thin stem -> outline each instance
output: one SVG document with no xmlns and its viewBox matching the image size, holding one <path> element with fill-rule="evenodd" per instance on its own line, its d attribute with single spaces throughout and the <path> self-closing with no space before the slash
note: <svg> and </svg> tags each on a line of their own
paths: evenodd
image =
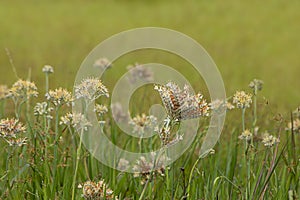
<svg viewBox="0 0 300 200">
<path fill-rule="evenodd" d="M 257 89 L 255 86 L 253 101 L 255 102 L 253 103 L 254 109 L 253 114 L 254 114 L 253 129 L 256 125 L 257 121 Z"/>
<path fill-rule="evenodd" d="M 45 81 L 46 81 L 45 85 L 45 89 L 46 95 L 48 93 L 49 89 L 49 76 L 47 72 L 45 75 Z"/>
<path fill-rule="evenodd" d="M 242 127 L 243 133 L 245 130 L 245 114 L 246 108 L 242 108 Z"/>
<path fill-rule="evenodd" d="M 6 53 L 9 59 L 10 64 L 13 70 L 14 74 L 17 79 L 20 79 L 18 75 L 17 76 L 17 71 L 13 61 L 12 57 L 8 48 L 5 48 Z"/>
<path fill-rule="evenodd" d="M 7 154 L 6 165 L 6 174 L 7 172 L 6 178 L 8 193 L 10 196 L 12 195 L 11 192 L 10 180 L 9 179 L 10 169 L 9 162 L 10 164 L 12 157 L 12 153 L 14 152 L 12 152 L 10 147 L 8 146 Z"/>
<path fill-rule="evenodd" d="M 82 129 L 80 134 L 80 138 L 79 145 L 76 152 L 77 152 L 76 155 L 76 161 L 75 170 L 73 178 L 72 187 L 72 200 L 76 199 L 75 198 L 75 188 L 77 175 L 79 163 L 80 157 L 81 148 L 82 144 L 82 140 L 84 129 Z"/>
<path fill-rule="evenodd" d="M 192 179 L 192 178 L 194 171 L 195 170 L 198 163 L 201 159 L 201 156 L 199 156 L 199 157 L 194 164 L 190 173 L 188 184 L 187 193 L 187 199 L 190 199 L 190 190 Z"/>
<path fill-rule="evenodd" d="M 142 200 L 145 194 L 148 184 L 150 179 L 148 179 L 146 183 L 140 196 L 139 200 Z"/>
<path fill-rule="evenodd" d="M 58 138 L 58 132 L 59 116 L 58 117 L 59 113 L 59 111 L 58 113 L 60 107 L 58 106 L 56 106 L 55 109 L 55 132 L 54 149 L 54 155 L 53 172 L 52 195 L 55 195 L 55 188 L 57 176 L 56 171 L 57 173 L 56 167 L 57 169 L 57 160 L 58 148 L 58 144 L 57 144 L 59 136 Z"/>
</svg>

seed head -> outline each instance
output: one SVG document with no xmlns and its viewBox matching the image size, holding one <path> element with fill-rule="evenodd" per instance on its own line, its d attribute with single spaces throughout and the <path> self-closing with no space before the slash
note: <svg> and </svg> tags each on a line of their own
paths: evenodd
<svg viewBox="0 0 300 200">
<path fill-rule="evenodd" d="M 260 91 L 262 90 L 264 82 L 261 80 L 255 79 L 249 83 L 249 87 L 255 91 L 255 92 Z"/>
<path fill-rule="evenodd" d="M 96 112 L 100 117 L 107 113 L 108 111 L 108 109 L 105 105 L 95 104 L 94 112 Z"/>
<path fill-rule="evenodd" d="M 268 135 L 270 134 L 266 132 L 263 137 L 262 144 L 263 142 L 264 146 L 269 147 L 271 147 L 275 145 L 280 142 L 280 140 L 274 136 L 270 135 Z"/>
<path fill-rule="evenodd" d="M 53 108 L 48 106 L 47 102 L 43 102 L 41 103 L 37 103 L 35 107 L 34 108 L 34 115 L 37 116 L 47 116 L 45 117 L 49 119 L 53 119 L 53 118 L 50 113 L 53 111 Z"/>
<path fill-rule="evenodd" d="M 46 95 L 46 99 L 51 102 L 57 107 L 57 106 L 61 106 L 65 104 L 68 106 L 69 106 L 73 103 L 73 99 L 72 94 L 65 89 L 64 89 L 60 87 L 60 88 L 54 90 L 50 90 Z"/>
<path fill-rule="evenodd" d="M 88 181 L 83 184 L 82 188 L 83 194 L 81 195 L 85 198 L 84 199 L 92 200 L 91 199 L 99 200 L 104 199 L 113 200 L 117 200 L 117 199 L 113 194 L 113 190 L 110 189 L 104 182 L 104 180 L 100 180 L 102 181 L 96 182 Z"/>
<path fill-rule="evenodd" d="M 64 125 L 71 126 L 77 130 L 78 131 L 85 130 L 85 132 L 88 128 L 89 127 L 93 125 L 87 120 L 85 116 L 80 113 L 67 113 L 66 115 L 61 117 L 60 125 Z"/>
<path fill-rule="evenodd" d="M 146 131 L 152 131 L 154 130 L 156 125 L 157 125 L 157 121 L 156 117 L 152 116 L 153 115 L 147 116 L 143 113 L 142 115 L 138 115 L 132 119 L 132 120 L 128 123 L 134 126 L 133 132 L 138 133 L 141 135 Z"/>
<path fill-rule="evenodd" d="M 83 98 L 87 101 L 93 101 L 99 98 L 99 97 L 104 96 L 109 97 L 109 94 L 107 89 L 105 85 L 103 85 L 102 81 L 96 78 L 89 78 L 81 80 L 81 83 L 75 86 L 75 98 L 78 99 Z"/>
<path fill-rule="evenodd" d="M 113 104 L 112 103 L 111 108 L 113 117 L 116 122 L 126 122 L 128 121 L 128 117 L 129 115 L 123 111 L 122 105 L 118 102 Z"/>
<path fill-rule="evenodd" d="M 133 84 L 137 82 L 139 80 L 141 80 L 149 82 L 153 81 L 153 72 L 147 68 L 142 65 L 135 63 L 135 65 L 130 65 L 126 68 L 128 69 L 130 74 L 129 81 L 129 82 Z"/>
<path fill-rule="evenodd" d="M 54 73 L 53 67 L 49 65 L 45 65 L 42 70 L 43 73 L 48 74 Z"/>
<path fill-rule="evenodd" d="M 16 138 L 17 135 L 26 131 L 26 128 L 22 123 L 15 119 L 14 118 L 10 119 L 6 118 L 8 119 L 1 119 L 0 124 L 0 136 L 4 138 Z"/>
<path fill-rule="evenodd" d="M 106 58 L 101 58 L 97 60 L 96 60 L 94 64 L 94 67 L 99 68 L 103 70 L 107 69 L 112 67 L 112 63 Z"/>
<path fill-rule="evenodd" d="M 7 96 L 12 98 L 19 99 L 23 99 L 25 100 L 30 98 L 31 97 L 37 97 L 38 95 L 37 88 L 34 82 L 26 81 L 20 79 L 16 82 L 14 83 L 11 89 L 10 88 Z"/>
<path fill-rule="evenodd" d="M 118 168 L 117 166 L 118 170 L 124 171 L 128 169 L 129 167 L 129 161 L 125 159 L 121 158 L 118 163 Z"/>
<path fill-rule="evenodd" d="M 248 108 L 249 108 L 252 102 L 252 95 L 248 93 L 247 93 L 244 91 L 238 91 L 234 94 L 233 99 L 233 104 L 236 104 L 237 108 L 243 108 L 241 109 Z"/>
<path fill-rule="evenodd" d="M 247 142 L 251 141 L 251 140 L 253 136 L 253 134 L 249 131 L 251 130 L 246 129 L 246 130 L 242 132 L 242 133 L 239 137 L 239 139 L 244 140 L 248 141 Z"/>
<path fill-rule="evenodd" d="M 226 101 L 228 100 L 223 100 L 217 99 L 213 101 L 209 104 L 211 110 L 212 110 L 217 113 L 221 113 L 227 109 L 229 110 L 234 109 L 234 106 L 230 103 Z"/>
</svg>

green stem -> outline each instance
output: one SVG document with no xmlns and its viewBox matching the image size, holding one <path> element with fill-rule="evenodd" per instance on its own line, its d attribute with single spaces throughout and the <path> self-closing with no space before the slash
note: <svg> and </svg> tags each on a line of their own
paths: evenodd
<svg viewBox="0 0 300 200">
<path fill-rule="evenodd" d="M 253 99 L 254 103 L 253 102 L 254 106 L 254 110 L 253 113 L 254 115 L 253 128 L 255 128 L 257 121 L 257 89 L 254 90 L 254 95 Z"/>
<path fill-rule="evenodd" d="M 245 114 L 246 108 L 242 108 L 242 130 L 244 133 L 245 129 Z"/>
<path fill-rule="evenodd" d="M 49 77 L 48 73 L 46 73 L 45 78 L 46 83 L 45 84 L 45 89 L 46 95 L 48 93 L 49 89 Z"/>
<path fill-rule="evenodd" d="M 58 132 L 59 116 L 59 106 L 56 106 L 55 109 L 55 132 L 54 149 L 54 156 L 53 171 L 53 175 L 52 192 L 52 197 L 56 196 L 55 195 L 55 188 L 57 176 L 57 165 L 58 144 L 57 145 L 58 141 Z"/>
<path fill-rule="evenodd" d="M 194 164 L 191 170 L 188 183 L 187 194 L 187 199 L 190 199 L 190 190 L 192 179 L 192 178 L 194 171 L 195 170 L 198 163 L 201 159 L 201 156 L 199 156 L 199 157 Z"/>
<path fill-rule="evenodd" d="M 76 182 L 78 169 L 80 157 L 81 148 L 82 144 L 82 140 L 84 129 L 82 129 L 80 134 L 80 138 L 79 145 L 77 149 L 76 160 L 75 170 L 73 178 L 72 187 L 72 200 L 76 199 L 75 198 L 75 190 L 76 186 L 75 188 Z"/>
<path fill-rule="evenodd" d="M 145 194 L 148 184 L 150 179 L 148 179 L 146 183 L 140 196 L 139 200 L 142 200 Z"/>
</svg>

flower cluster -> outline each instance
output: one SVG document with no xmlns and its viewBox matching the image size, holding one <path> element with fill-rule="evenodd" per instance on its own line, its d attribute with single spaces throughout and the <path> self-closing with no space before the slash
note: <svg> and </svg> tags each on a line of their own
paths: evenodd
<svg viewBox="0 0 300 200">
<path fill-rule="evenodd" d="M 48 74 L 54 73 L 54 71 L 53 67 L 49 65 L 45 65 L 42 70 L 43 73 Z"/>
<path fill-rule="evenodd" d="M 69 106 L 73 103 L 73 99 L 72 94 L 65 89 L 61 88 L 57 88 L 59 89 L 51 90 L 46 94 L 46 98 L 47 100 L 52 102 L 56 107 L 61 106 L 65 104 L 68 106 Z"/>
<path fill-rule="evenodd" d="M 99 68 L 104 70 L 108 68 L 112 67 L 112 63 L 106 58 L 101 58 L 97 60 L 96 60 L 94 64 L 94 67 Z"/>
<path fill-rule="evenodd" d="M 148 181 L 150 181 L 158 175 L 163 176 L 165 176 L 165 172 L 166 168 L 165 163 L 170 159 L 163 155 L 158 156 L 155 152 L 151 152 L 151 155 L 149 159 L 148 160 L 143 156 L 139 157 L 141 158 L 137 160 L 135 166 L 134 164 L 133 169 L 135 172 L 134 177 L 141 177 L 141 184 L 143 185 Z"/>
<path fill-rule="evenodd" d="M 7 96 L 12 98 L 19 99 L 27 100 L 28 99 L 31 97 L 37 97 L 38 95 L 37 88 L 35 84 L 35 83 L 29 81 L 21 80 L 21 79 L 19 80 L 13 84 L 12 88 L 9 89 L 8 94 Z"/>
<path fill-rule="evenodd" d="M 77 131 L 84 130 L 86 131 L 88 128 L 89 127 L 93 125 L 87 120 L 85 116 L 80 113 L 67 113 L 66 115 L 61 117 L 60 125 L 64 125 L 71 126 L 77 130 Z"/>
<path fill-rule="evenodd" d="M 118 170 L 123 171 L 127 170 L 129 167 L 129 161 L 125 159 L 121 158 L 118 163 L 117 168 Z"/>
<path fill-rule="evenodd" d="M 104 105 L 96 104 L 95 103 L 94 112 L 98 114 L 98 116 L 102 117 L 102 116 L 108 112 L 108 108 Z"/>
<path fill-rule="evenodd" d="M 0 136 L 11 146 L 22 146 L 26 144 L 27 138 L 18 138 L 19 134 L 24 133 L 25 133 L 26 129 L 26 128 L 22 123 L 17 120 L 13 118 L 11 119 L 2 119 L 0 122 Z"/>
<path fill-rule="evenodd" d="M 264 82 L 261 80 L 255 79 L 249 83 L 249 87 L 254 90 L 254 93 L 258 92 L 256 91 L 261 91 L 263 87 Z"/>
<path fill-rule="evenodd" d="M 82 195 L 84 199 L 91 200 L 100 200 L 105 199 L 112 200 L 116 200 L 119 198 L 115 197 L 114 198 L 113 190 L 110 189 L 104 181 L 105 180 L 102 180 L 98 182 L 88 181 L 83 184 L 83 186 L 80 185 L 79 188 L 82 188 Z"/>
<path fill-rule="evenodd" d="M 128 69 L 130 74 L 129 81 L 129 82 L 133 84 L 139 80 L 143 80 L 149 82 L 153 80 L 153 75 L 152 71 L 151 71 L 147 68 L 137 63 L 135 65 L 131 65 L 126 68 Z"/>
<path fill-rule="evenodd" d="M 75 86 L 75 98 L 78 99 L 83 98 L 87 101 L 93 101 L 97 99 L 102 96 L 110 97 L 109 96 L 108 90 L 106 87 L 102 82 L 102 81 L 97 78 L 88 78 L 82 80 L 81 83 Z"/>
<path fill-rule="evenodd" d="M 158 91 L 166 109 L 169 117 L 173 120 L 178 121 L 189 119 L 196 118 L 203 116 L 209 116 L 209 106 L 206 101 L 203 97 L 203 95 L 199 93 L 195 95 L 190 94 L 188 86 L 184 86 L 183 92 L 177 84 L 170 82 L 165 85 L 157 85 L 153 88 Z"/>
<path fill-rule="evenodd" d="M 233 103 L 236 104 L 237 108 L 243 108 L 241 109 L 249 108 L 252 102 L 252 95 L 247 93 L 244 91 L 238 91 L 234 94 L 233 99 Z"/>
<path fill-rule="evenodd" d="M 50 113 L 53 111 L 53 108 L 48 106 L 47 102 L 43 102 L 41 103 L 37 103 L 35 107 L 34 108 L 34 115 L 37 116 L 44 116 L 48 119 L 53 119 L 53 118 Z"/>
<path fill-rule="evenodd" d="M 0 85 L 0 100 L 5 99 L 7 97 L 8 93 L 8 89 L 6 85 Z"/>
<path fill-rule="evenodd" d="M 138 115 L 132 119 L 129 123 L 130 124 L 134 126 L 133 132 L 138 133 L 141 135 L 147 131 L 152 131 L 154 130 L 157 123 L 157 121 L 156 117 L 152 116 L 153 115 L 147 116 L 143 113 L 142 115 Z"/>
<path fill-rule="evenodd" d="M 266 132 L 263 137 L 262 142 L 264 145 L 264 146 L 269 147 L 271 147 L 275 145 L 280 142 L 280 140 L 274 136 L 273 136 Z"/>
<path fill-rule="evenodd" d="M 217 113 L 221 113 L 226 110 L 226 109 L 231 110 L 235 108 L 234 105 L 233 105 L 229 102 L 227 100 L 223 100 L 217 99 L 213 101 L 209 104 L 211 110 Z"/>
<path fill-rule="evenodd" d="M 253 134 L 249 131 L 251 130 L 246 129 L 246 130 L 242 132 L 242 133 L 239 137 L 239 139 L 244 140 L 248 141 L 247 142 L 251 141 L 251 140 L 253 136 Z"/>
<path fill-rule="evenodd" d="M 117 102 L 119 103 L 115 103 L 111 105 L 112 115 L 115 121 L 118 122 L 127 122 L 129 117 L 128 113 L 125 113 L 121 104 L 122 103 Z"/>
</svg>

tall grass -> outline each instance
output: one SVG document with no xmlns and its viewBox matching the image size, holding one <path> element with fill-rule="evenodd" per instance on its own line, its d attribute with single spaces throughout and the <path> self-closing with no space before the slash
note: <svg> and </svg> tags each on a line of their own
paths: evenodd
<svg viewBox="0 0 300 200">
<path fill-rule="evenodd" d="M 49 94 L 57 90 L 48 89 L 50 73 L 46 73 L 47 96 L 44 107 L 36 107 L 35 98 L 37 90 L 33 87 L 29 88 L 31 81 L 23 82 L 21 86 L 15 85 L 5 91 L 0 104 L 4 106 L 1 112 L 1 144 L 0 153 L 2 157 L 0 164 L 0 199 L 78 199 L 88 197 L 91 188 L 99 187 L 106 198 L 133 199 L 244 199 L 283 199 L 296 200 L 300 194 L 299 181 L 300 172 L 299 161 L 299 112 L 292 112 L 291 119 L 285 119 L 280 115 L 273 116 L 270 110 L 269 105 L 265 104 L 260 92 L 256 89 L 250 88 L 249 102 L 245 104 L 244 96 L 236 93 L 233 97 L 236 108 L 228 111 L 228 116 L 222 136 L 218 143 L 208 156 L 200 158 L 198 154 L 202 139 L 208 129 L 204 125 L 200 127 L 196 138 L 190 148 L 176 161 L 161 173 L 155 172 L 136 175 L 115 170 L 104 165 L 94 158 L 81 144 L 82 137 L 85 127 L 78 127 L 74 117 L 75 113 L 69 118 L 65 117 L 70 109 L 67 105 L 72 103 L 74 96 L 68 97 L 69 92 L 62 90 L 63 95 L 58 97 L 61 93 Z M 125 149 L 135 152 L 150 150 L 158 145 L 159 137 L 154 138 L 154 142 L 141 142 L 128 137 L 111 122 L 112 118 L 111 114 L 106 113 L 98 120 L 107 122 L 103 125 L 103 130 L 115 144 Z M 16 125 L 26 126 L 26 131 L 15 132 L 15 136 L 6 136 L 6 118 L 16 121 L 10 134 L 15 131 Z M 4 112 L 8 106 L 17 106 L 16 113 Z M 22 107 L 23 103 L 28 103 L 28 110 Z M 24 138 L 24 141 L 17 143 L 16 140 Z M 13 90 L 14 86 L 21 90 Z M 26 116 L 27 111 L 31 117 Z M 206 124 L 207 118 L 202 123 Z"/>
</svg>

